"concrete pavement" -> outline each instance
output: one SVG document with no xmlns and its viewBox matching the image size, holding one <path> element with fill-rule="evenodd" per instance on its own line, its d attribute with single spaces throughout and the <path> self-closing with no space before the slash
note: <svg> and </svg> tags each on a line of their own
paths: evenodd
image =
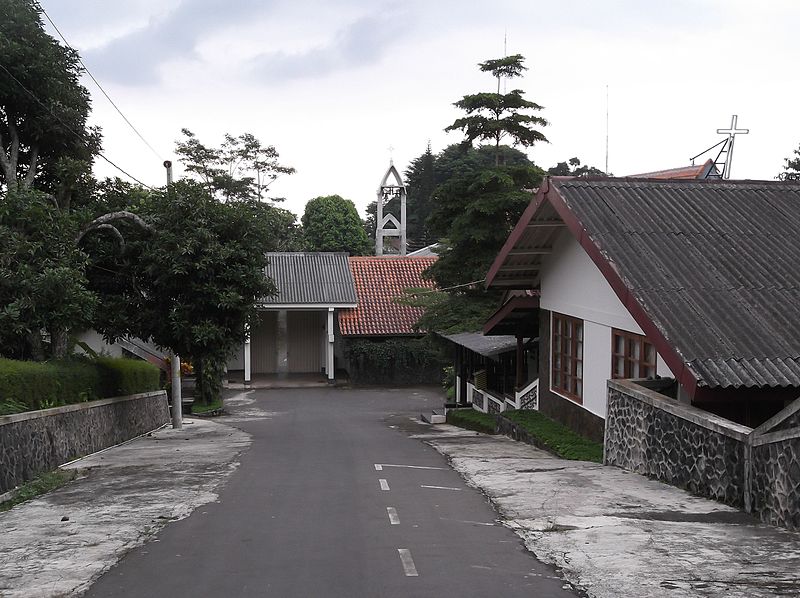
<svg viewBox="0 0 800 598">
<path fill-rule="evenodd" d="M 76 596 L 86 589 L 94 579 L 117 562 L 123 554 L 149 540 L 167 523 L 187 517 L 194 509 L 217 499 L 219 488 L 237 467 L 236 457 L 251 444 L 249 435 L 241 430 L 198 419 L 187 419 L 183 431 L 167 428 L 73 463 L 66 467 L 80 469 L 79 477 L 56 491 L 17 506 L 0 516 L 0 598 L 34 598 Z"/>
<path fill-rule="evenodd" d="M 690 495 L 684 491 L 620 469 L 589 463 L 558 459 L 535 448 L 500 436 L 489 436 L 446 425 L 430 427 L 406 420 L 399 424 L 414 437 L 429 444 L 442 453 L 469 484 L 481 489 L 496 505 L 505 524 L 523 539 L 527 547 L 540 559 L 559 568 L 573 585 L 598 598 L 637 596 L 673 598 L 719 596 L 742 598 L 800 595 L 800 534 L 761 524 L 748 515 L 723 504 Z"/>
</svg>

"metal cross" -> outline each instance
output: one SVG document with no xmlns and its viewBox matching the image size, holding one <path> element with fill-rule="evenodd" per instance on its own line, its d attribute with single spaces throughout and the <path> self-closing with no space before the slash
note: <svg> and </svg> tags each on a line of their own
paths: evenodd
<svg viewBox="0 0 800 598">
<path fill-rule="evenodd" d="M 750 129 L 738 129 L 737 127 L 738 115 L 732 115 L 731 125 L 729 129 L 717 129 L 718 134 L 728 134 L 726 157 L 722 175 L 722 179 L 729 179 L 730 175 L 733 152 L 735 137 L 738 134 L 748 134 Z"/>
<path fill-rule="evenodd" d="M 750 129 L 737 129 L 737 124 L 738 118 L 737 114 L 732 116 L 731 127 L 728 129 L 717 129 L 717 134 L 728 134 L 731 138 L 738 134 L 748 134 Z"/>
<path fill-rule="evenodd" d="M 395 148 L 391 145 L 387 148 L 390 153 L 390 164 L 393 164 L 393 152 Z"/>
</svg>

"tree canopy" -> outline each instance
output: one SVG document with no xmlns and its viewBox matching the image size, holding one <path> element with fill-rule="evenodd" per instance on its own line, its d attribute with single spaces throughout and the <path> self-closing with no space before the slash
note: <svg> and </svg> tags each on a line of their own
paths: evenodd
<svg viewBox="0 0 800 598">
<path fill-rule="evenodd" d="M 284 198 L 267 197 L 269 187 L 281 174 L 295 174 L 295 169 L 280 164 L 278 151 L 271 145 L 263 145 L 252 133 L 245 133 L 238 136 L 226 134 L 222 145 L 218 148 L 205 145 L 189 130 L 185 128 L 181 130 L 184 138 L 176 143 L 176 151 L 187 172 L 202 183 L 207 189 L 223 200 L 240 199 L 251 199 L 280 201 Z"/>
<path fill-rule="evenodd" d="M 800 147 L 799 147 L 793 151 L 793 155 L 784 159 L 784 167 L 782 172 L 778 176 L 779 179 L 784 180 L 800 179 Z"/>
<path fill-rule="evenodd" d="M 61 204 L 74 185 L 87 176 L 93 157 L 99 149 L 100 138 L 99 129 L 86 127 L 90 103 L 88 91 L 78 82 L 81 71 L 78 55 L 70 49 L 62 46 L 43 30 L 39 6 L 34 0 L 17 0 L 5 3 L 3 18 L 0 23 L 0 123 L 0 188 L 18 186 L 35 187 L 53 194 Z"/>
<path fill-rule="evenodd" d="M 265 253 L 275 247 L 270 213 L 273 208 L 253 200 L 242 200 L 222 203 L 209 193 L 205 185 L 183 179 L 173 184 L 169 190 L 131 198 L 134 204 L 127 206 L 149 224 L 149 231 L 127 230 L 125 245 L 120 245 L 112 238 L 96 236 L 86 242 L 91 260 L 92 287 L 101 299 L 95 325 L 99 331 L 112 338 L 132 335 L 171 349 L 194 364 L 198 380 L 198 402 L 211 402 L 219 397 L 222 371 L 230 354 L 242 341 L 244 333 L 256 316 L 255 301 L 274 292 L 274 284 L 262 274 L 266 263 Z"/>
<path fill-rule="evenodd" d="M 316 197 L 307 203 L 301 219 L 305 250 L 310 251 L 343 251 L 353 255 L 364 255 L 370 253 L 371 245 L 364 224 L 360 218 L 353 202 L 338 195 Z"/>
<path fill-rule="evenodd" d="M 596 167 L 582 164 L 579 158 L 574 157 L 566 161 L 560 162 L 554 166 L 548 169 L 547 173 L 556 176 L 596 177 L 600 177 L 611 176 Z"/>
<path fill-rule="evenodd" d="M 476 141 L 491 141 L 496 149 L 495 158 L 495 165 L 500 166 L 500 144 L 508 138 L 513 146 L 520 145 L 527 148 L 538 142 L 547 142 L 546 136 L 535 127 L 545 127 L 548 123 L 544 118 L 531 114 L 542 110 L 542 106 L 523 97 L 523 90 L 517 89 L 502 94 L 500 90 L 502 78 L 511 79 L 521 76 L 527 68 L 524 64 L 524 57 L 518 54 L 497 59 L 491 59 L 479 64 L 480 71 L 491 73 L 497 80 L 497 92 L 482 92 L 467 95 L 453 104 L 466 112 L 466 116 L 460 118 L 445 129 L 446 131 L 461 130 L 465 136 L 464 143 L 470 146 Z"/>
</svg>

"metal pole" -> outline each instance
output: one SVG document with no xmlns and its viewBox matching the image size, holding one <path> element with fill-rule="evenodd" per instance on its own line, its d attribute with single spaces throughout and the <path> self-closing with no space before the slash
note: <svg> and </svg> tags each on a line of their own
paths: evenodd
<svg viewBox="0 0 800 598">
<path fill-rule="evenodd" d="M 182 405 L 181 376 L 180 357 L 174 351 L 170 351 L 171 378 L 172 398 L 172 424 L 174 429 L 182 429 Z M 168 187 L 173 183 L 172 165 L 171 161 L 166 160 L 163 164 L 166 169 L 167 177 L 167 185 Z"/>
</svg>

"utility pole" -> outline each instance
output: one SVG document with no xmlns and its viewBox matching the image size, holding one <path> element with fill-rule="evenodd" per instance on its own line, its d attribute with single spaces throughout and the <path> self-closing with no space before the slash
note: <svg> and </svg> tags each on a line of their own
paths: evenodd
<svg viewBox="0 0 800 598">
<path fill-rule="evenodd" d="M 181 369 L 180 358 L 172 349 L 169 353 L 171 370 L 172 408 L 172 421 L 173 429 L 182 429 L 182 404 L 181 381 Z M 167 185 L 168 191 L 173 182 L 172 161 L 166 160 L 163 164 L 166 169 L 167 181 Z"/>
</svg>

